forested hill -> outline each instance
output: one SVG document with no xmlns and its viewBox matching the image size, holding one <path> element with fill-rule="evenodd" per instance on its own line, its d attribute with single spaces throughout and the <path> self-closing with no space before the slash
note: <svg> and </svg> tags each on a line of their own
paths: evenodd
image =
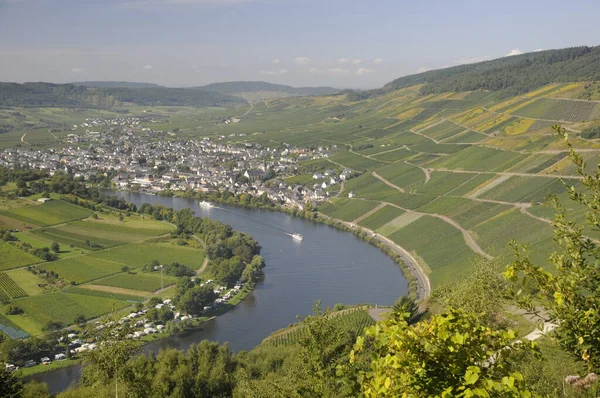
<svg viewBox="0 0 600 398">
<path fill-rule="evenodd" d="M 115 81 L 85 81 L 83 82 L 72 82 L 71 84 L 78 86 L 94 87 L 99 88 L 154 88 L 165 87 L 153 83 L 137 82 Z"/>
<path fill-rule="evenodd" d="M 393 90 L 420 84 L 425 84 L 421 89 L 421 94 L 427 94 L 447 92 L 486 90 L 494 91 L 505 90 L 507 95 L 516 95 L 530 91 L 552 82 L 568 82 L 600 80 L 600 46 L 591 47 L 584 46 L 563 49 L 540 51 L 471 64 L 463 65 L 416 74 L 399 78 L 385 85 L 384 89 Z"/>
<path fill-rule="evenodd" d="M 163 87 L 129 88 L 122 87 L 102 88 L 79 86 L 72 84 L 54 84 L 53 83 L 0 83 L 0 106 L 41 107 L 93 108 L 108 109 L 120 106 L 125 102 L 145 106 L 193 106 L 197 107 L 230 106 L 245 103 L 243 99 L 237 97 L 219 93 L 206 91 L 195 88 L 169 88 Z"/>
<path fill-rule="evenodd" d="M 298 88 L 289 86 L 270 83 L 262 81 L 235 81 L 229 82 L 215 83 L 200 87 L 202 90 L 215 92 L 243 97 L 249 99 L 253 96 L 263 96 L 261 99 L 270 98 L 296 96 L 311 96 L 337 94 L 342 90 L 331 87 L 300 87 Z"/>
</svg>

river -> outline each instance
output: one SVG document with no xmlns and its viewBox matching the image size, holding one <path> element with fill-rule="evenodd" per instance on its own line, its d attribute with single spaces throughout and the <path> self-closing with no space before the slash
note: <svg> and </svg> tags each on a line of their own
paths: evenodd
<svg viewBox="0 0 600 398">
<path fill-rule="evenodd" d="M 156 352 L 165 348 L 187 349 L 190 345 L 206 339 L 223 343 L 227 342 L 233 351 L 252 349 L 271 333 L 296 321 L 296 315 L 310 315 L 315 300 L 320 299 L 324 308 L 338 303 L 351 304 L 367 303 L 390 306 L 398 297 L 407 293 L 407 282 L 398 266 L 384 253 L 350 233 L 278 212 L 238 208 L 219 204 L 212 208 L 199 207 L 197 199 L 163 197 L 139 193 L 117 192 L 117 195 L 138 206 L 143 203 L 160 204 L 177 209 L 192 208 L 198 216 L 207 217 L 229 224 L 236 230 L 251 234 L 262 246 L 261 254 L 265 260 L 265 278 L 246 299 L 232 310 L 211 321 L 204 323 L 201 330 L 182 336 L 173 336 L 145 345 L 145 352 Z M 52 392 L 64 390 L 70 383 L 79 378 L 79 366 L 36 375 L 32 379 L 48 383 Z M 304 240 L 300 242 L 292 239 L 287 233 L 303 234 Z"/>
</svg>

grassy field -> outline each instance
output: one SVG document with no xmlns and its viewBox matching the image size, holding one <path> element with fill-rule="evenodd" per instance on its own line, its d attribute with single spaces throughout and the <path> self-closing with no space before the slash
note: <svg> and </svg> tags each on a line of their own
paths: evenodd
<svg viewBox="0 0 600 398">
<path fill-rule="evenodd" d="M 1 214 L 25 222 L 41 226 L 48 226 L 63 223 L 88 217 L 92 214 L 91 210 L 59 200 L 54 200 L 47 203 L 26 206 L 2 212 Z"/>
<path fill-rule="evenodd" d="M 117 247 L 92 253 L 91 257 L 122 263 L 130 267 L 141 267 L 146 264 L 150 263 L 154 260 L 158 261 L 162 264 L 170 264 L 174 262 L 178 262 L 191 268 L 196 269 L 200 267 L 204 259 L 204 253 L 201 249 L 177 246 L 168 242 L 160 242 L 158 243 L 135 243 L 124 246 Z"/>
<path fill-rule="evenodd" d="M 8 271 L 6 273 L 19 287 L 23 289 L 28 296 L 33 296 L 45 293 L 43 289 L 39 287 L 40 284 L 44 284 L 45 280 L 33 274 L 25 269 L 18 269 L 14 270 Z"/>
<path fill-rule="evenodd" d="M 86 319 L 91 319 L 127 306 L 131 304 L 125 301 L 87 295 L 71 294 L 57 292 L 15 300 L 14 303 L 24 310 L 25 314 L 32 319 L 38 324 L 43 326 L 50 321 L 57 321 L 65 325 L 71 324 L 77 315 L 84 315 Z"/>
<path fill-rule="evenodd" d="M 84 287 L 72 287 L 68 288 L 63 291 L 64 293 L 81 295 L 86 296 L 107 298 L 109 299 L 126 301 L 131 302 L 136 302 L 144 299 L 145 297 L 141 296 L 122 294 L 113 292 L 96 290 L 85 288 L 85 284 Z"/>
<path fill-rule="evenodd" d="M 25 252 L 9 243 L 3 242 L 0 245 L 0 270 L 5 270 L 22 267 L 28 265 L 40 262 L 44 261 L 43 260 L 35 256 Z"/>
<path fill-rule="evenodd" d="M 167 287 L 176 283 L 177 279 L 173 277 L 163 276 L 162 286 L 161 283 L 161 275 L 140 273 L 134 274 L 126 273 L 128 274 L 119 274 L 95 281 L 94 284 L 98 285 L 111 286 L 121 288 L 138 290 L 142 291 L 153 292 L 161 288 L 161 286 Z"/>
<path fill-rule="evenodd" d="M 39 266 L 49 272 L 53 271 L 61 277 L 70 282 L 82 283 L 90 281 L 120 272 L 122 268 L 125 264 L 84 255 L 65 259 L 54 262 L 44 264 Z"/>
</svg>

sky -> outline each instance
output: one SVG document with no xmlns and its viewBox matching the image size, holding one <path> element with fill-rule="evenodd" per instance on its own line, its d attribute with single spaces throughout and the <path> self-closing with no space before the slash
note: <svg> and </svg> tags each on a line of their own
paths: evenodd
<svg viewBox="0 0 600 398">
<path fill-rule="evenodd" d="M 477 0 L 421 0 L 417 1 L 399 0 L 0 0 L 0 81 L 43 81 L 59 83 L 90 80 L 109 80 L 147 82 L 170 86 L 198 86 L 215 82 L 242 80 L 260 80 L 295 86 L 332 86 L 342 88 L 376 88 L 398 77 L 424 71 L 538 50 L 600 44 L 600 1 L 596 0 Z"/>
</svg>

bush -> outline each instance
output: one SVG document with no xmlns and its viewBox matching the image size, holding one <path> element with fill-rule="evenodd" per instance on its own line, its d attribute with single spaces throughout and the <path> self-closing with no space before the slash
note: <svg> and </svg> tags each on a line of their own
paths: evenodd
<svg viewBox="0 0 600 398">
<path fill-rule="evenodd" d="M 594 126 L 583 129 L 581 132 L 581 137 L 584 138 L 589 139 L 593 139 L 600 138 L 600 126 Z"/>
<path fill-rule="evenodd" d="M 15 315 L 20 314 L 24 312 L 21 308 L 15 305 L 8 305 L 6 309 L 6 314 L 9 315 Z"/>
</svg>

